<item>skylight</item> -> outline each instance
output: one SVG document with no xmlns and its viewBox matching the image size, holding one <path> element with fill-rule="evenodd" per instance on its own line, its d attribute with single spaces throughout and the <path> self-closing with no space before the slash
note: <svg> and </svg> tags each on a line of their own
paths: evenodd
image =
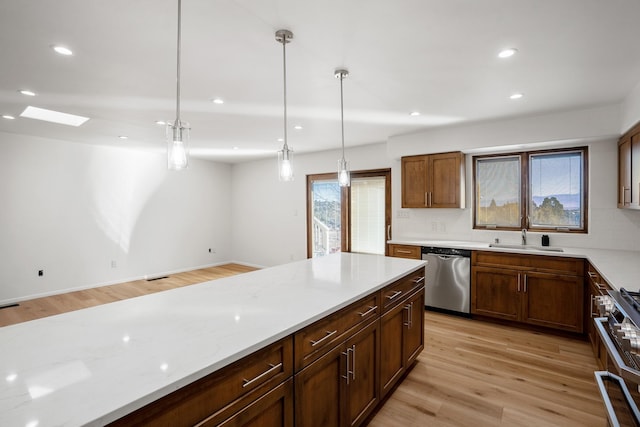
<svg viewBox="0 0 640 427">
<path fill-rule="evenodd" d="M 72 126 L 79 126 L 86 122 L 89 118 L 61 112 L 30 106 L 29 106 L 19 115 L 23 117 L 46 121 L 54 123 Z"/>
</svg>

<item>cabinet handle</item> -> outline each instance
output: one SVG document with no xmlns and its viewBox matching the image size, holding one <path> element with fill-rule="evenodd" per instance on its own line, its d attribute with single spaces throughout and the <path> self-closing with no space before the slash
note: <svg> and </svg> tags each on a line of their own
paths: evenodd
<svg viewBox="0 0 640 427">
<path fill-rule="evenodd" d="M 358 313 L 361 317 L 365 317 L 369 314 L 375 311 L 378 307 L 377 305 L 375 306 L 369 306 L 369 308 L 367 311 L 363 312 L 358 312 Z"/>
<path fill-rule="evenodd" d="M 595 301 L 595 297 L 596 296 L 592 295 L 589 297 L 591 298 L 590 311 L 590 318 L 593 318 L 594 316 L 593 308 L 594 308 Z"/>
<path fill-rule="evenodd" d="M 410 304 L 408 304 L 404 306 L 404 310 L 406 311 L 407 315 L 407 321 L 402 323 L 405 325 L 403 326 L 407 326 L 409 328 L 410 328 L 411 316 L 411 312 L 410 314 L 411 308 Z"/>
<path fill-rule="evenodd" d="M 425 192 L 425 206 L 428 207 L 429 205 L 429 192 Z"/>
<path fill-rule="evenodd" d="M 398 253 L 409 254 L 413 253 L 411 251 L 403 249 L 396 249 L 397 254 Z"/>
<path fill-rule="evenodd" d="M 394 293 L 390 295 L 386 295 L 386 298 L 390 300 L 392 300 L 401 294 L 402 294 L 402 291 L 398 290 L 397 289 Z"/>
<path fill-rule="evenodd" d="M 424 281 L 425 280 L 425 276 L 422 276 L 412 281 L 413 283 L 417 285 L 418 284 Z"/>
<path fill-rule="evenodd" d="M 351 372 L 352 376 L 352 380 L 355 381 L 356 379 L 356 346 L 355 343 L 352 347 L 352 361 L 351 368 L 352 368 Z"/>
<path fill-rule="evenodd" d="M 350 370 L 350 360 L 349 356 L 350 354 L 351 348 L 347 348 L 346 351 L 341 353 L 346 356 L 346 375 L 341 375 L 343 376 L 341 377 L 346 379 L 346 383 L 348 386 L 350 382 L 350 378 L 349 375 L 351 371 Z"/>
<path fill-rule="evenodd" d="M 391 225 L 388 225 L 387 228 L 387 240 L 391 240 Z"/>
<path fill-rule="evenodd" d="M 429 192 L 429 207 L 433 206 L 432 205 L 432 192 Z"/>
<path fill-rule="evenodd" d="M 281 362 L 276 365 L 270 364 L 269 363 L 270 368 L 266 371 L 250 380 L 244 379 L 243 378 L 243 382 L 242 387 L 244 388 L 261 379 L 275 371 L 280 369 L 282 366 L 282 362 Z"/>
<path fill-rule="evenodd" d="M 520 289 L 521 275 L 522 274 L 518 273 L 517 282 L 517 292 L 520 292 Z"/>
<path fill-rule="evenodd" d="M 589 271 L 587 273 L 590 278 L 595 279 L 597 276 L 597 274 L 593 272 Z"/>
<path fill-rule="evenodd" d="M 318 340 L 314 341 L 315 340 L 310 340 L 312 347 L 314 347 L 327 339 L 337 333 L 337 330 L 335 330 L 331 332 L 330 331 L 326 331 L 326 335 L 322 338 Z"/>
</svg>

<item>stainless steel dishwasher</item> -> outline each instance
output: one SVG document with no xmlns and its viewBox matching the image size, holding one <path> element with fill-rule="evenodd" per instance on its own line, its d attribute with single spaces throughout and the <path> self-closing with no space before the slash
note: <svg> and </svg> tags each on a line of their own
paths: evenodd
<svg viewBox="0 0 640 427">
<path fill-rule="evenodd" d="M 470 310 L 470 278 L 471 274 L 470 263 L 471 250 L 435 247 L 422 247 L 422 259 L 427 261 L 425 280 L 425 306 L 430 309 L 469 316 Z"/>
</svg>

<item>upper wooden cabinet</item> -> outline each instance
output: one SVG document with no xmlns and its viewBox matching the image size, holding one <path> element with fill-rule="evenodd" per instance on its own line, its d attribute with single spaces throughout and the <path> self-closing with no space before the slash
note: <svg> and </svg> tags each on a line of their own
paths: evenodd
<svg viewBox="0 0 640 427">
<path fill-rule="evenodd" d="M 622 137 L 618 143 L 618 208 L 631 209 L 640 209 L 640 123 L 635 126 Z"/>
<path fill-rule="evenodd" d="M 461 152 L 449 152 L 445 153 L 402 157 L 402 208 L 464 208 L 464 182 L 465 155 Z"/>
</svg>

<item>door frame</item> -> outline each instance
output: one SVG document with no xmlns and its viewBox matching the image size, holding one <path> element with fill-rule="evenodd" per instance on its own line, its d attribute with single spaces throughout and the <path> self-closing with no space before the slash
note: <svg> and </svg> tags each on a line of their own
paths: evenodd
<svg viewBox="0 0 640 427">
<path fill-rule="evenodd" d="M 391 225 L 391 168 L 385 168 L 383 169 L 377 169 L 357 171 L 351 171 L 351 179 L 358 178 L 376 177 L 385 176 L 385 232 L 386 240 L 389 240 L 389 233 Z M 312 184 L 314 181 L 331 180 L 338 180 L 337 172 L 332 173 L 312 174 L 306 176 L 307 186 L 306 223 L 307 253 L 307 258 L 313 257 L 312 236 Z M 341 252 L 351 252 L 351 241 L 350 237 L 351 223 L 350 207 L 351 201 L 351 187 L 341 187 Z M 385 255 L 389 254 L 388 244 L 385 244 Z"/>
</svg>

